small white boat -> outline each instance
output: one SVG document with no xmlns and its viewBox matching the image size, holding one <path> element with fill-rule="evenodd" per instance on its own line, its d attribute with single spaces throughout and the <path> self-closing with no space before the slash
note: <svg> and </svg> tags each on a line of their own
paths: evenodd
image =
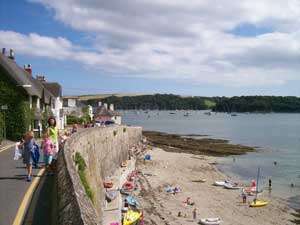
<svg viewBox="0 0 300 225">
<path fill-rule="evenodd" d="M 206 225 L 219 225 L 221 223 L 221 219 L 219 218 L 202 218 L 204 219 L 200 219 L 200 223 Z"/>
<path fill-rule="evenodd" d="M 228 182 L 224 181 L 215 181 L 213 185 L 218 186 L 223 186 Z"/>
<path fill-rule="evenodd" d="M 228 183 L 226 183 L 223 185 L 225 189 L 240 189 L 240 187 L 234 184 Z"/>
<path fill-rule="evenodd" d="M 110 201 L 114 200 L 117 196 L 118 194 L 118 192 L 114 190 L 110 190 L 112 191 L 107 191 L 105 194 L 107 200 Z"/>
</svg>

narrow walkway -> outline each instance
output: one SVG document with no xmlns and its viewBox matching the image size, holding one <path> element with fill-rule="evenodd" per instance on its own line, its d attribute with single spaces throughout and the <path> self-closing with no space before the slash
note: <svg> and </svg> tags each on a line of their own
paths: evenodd
<svg viewBox="0 0 300 225">
<path fill-rule="evenodd" d="M 4 151 L 0 152 L 0 213 L 0 225 L 11 225 L 14 220 L 20 205 L 23 199 L 25 194 L 29 187 L 31 183 L 26 181 L 26 176 L 27 172 L 26 167 L 23 163 L 22 159 L 15 161 L 13 160 L 14 154 L 14 146 Z M 36 176 L 40 169 L 33 169 L 33 175 Z"/>
</svg>

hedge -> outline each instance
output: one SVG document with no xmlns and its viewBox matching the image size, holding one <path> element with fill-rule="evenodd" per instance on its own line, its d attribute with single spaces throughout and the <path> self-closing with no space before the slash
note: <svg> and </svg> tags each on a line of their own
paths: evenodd
<svg viewBox="0 0 300 225">
<path fill-rule="evenodd" d="M 29 129 L 29 125 L 33 125 L 33 111 L 34 110 L 30 109 L 28 96 L 22 92 L 22 88 L 19 87 L 9 79 L 6 75 L 3 70 L 0 70 L 0 105 L 7 105 L 9 109 L 5 111 L 5 115 L 6 133 L 7 139 L 16 140 L 20 140 Z"/>
</svg>

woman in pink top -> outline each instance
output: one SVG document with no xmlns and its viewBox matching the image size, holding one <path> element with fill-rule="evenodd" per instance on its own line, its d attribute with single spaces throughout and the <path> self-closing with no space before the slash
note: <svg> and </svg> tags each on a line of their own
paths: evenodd
<svg viewBox="0 0 300 225">
<path fill-rule="evenodd" d="M 54 146 L 52 141 L 49 139 L 49 135 L 46 133 L 45 132 L 42 136 L 42 142 L 41 147 L 43 151 L 44 155 L 44 161 L 46 168 L 46 173 L 50 169 L 52 161 L 53 154 L 54 150 Z"/>
</svg>

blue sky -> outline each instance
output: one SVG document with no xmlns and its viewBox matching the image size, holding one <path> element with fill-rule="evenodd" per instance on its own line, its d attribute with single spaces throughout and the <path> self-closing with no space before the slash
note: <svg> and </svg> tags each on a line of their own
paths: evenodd
<svg viewBox="0 0 300 225">
<path fill-rule="evenodd" d="M 34 75 L 45 75 L 49 81 L 57 81 L 63 85 L 63 94 L 139 93 L 171 93 L 185 95 L 210 96 L 257 95 L 300 95 L 299 57 L 300 53 L 300 37 L 299 26 L 300 10 L 290 2 L 286 4 L 282 1 L 245 1 L 243 5 L 238 1 L 218 2 L 219 7 L 212 1 L 192 1 L 189 6 L 180 0 L 153 2 L 142 0 L 138 2 L 114 0 L 108 1 L 42 0 L 17 1 L 3 0 L 0 3 L 0 47 L 14 48 L 17 63 L 21 65 L 28 63 L 32 64 Z"/>
</svg>

